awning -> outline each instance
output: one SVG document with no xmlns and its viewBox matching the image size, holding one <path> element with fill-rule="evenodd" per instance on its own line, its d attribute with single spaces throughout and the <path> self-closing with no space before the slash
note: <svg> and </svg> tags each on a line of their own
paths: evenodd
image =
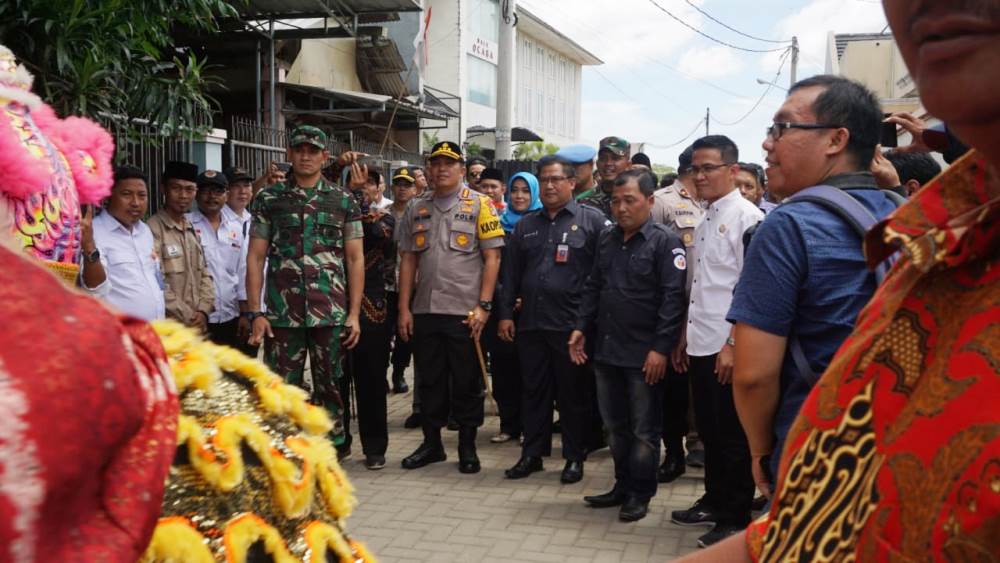
<svg viewBox="0 0 1000 563">
<path fill-rule="evenodd" d="M 450 116 L 426 107 L 422 108 L 413 102 L 406 99 L 399 100 L 386 95 L 310 86 L 286 82 L 280 82 L 286 91 L 300 94 L 308 98 L 307 107 L 291 107 L 287 105 L 282 111 L 287 114 L 325 115 L 331 117 L 370 112 L 392 112 L 395 107 L 398 116 L 405 116 L 421 119 L 447 120 Z M 359 121 L 345 116 L 344 121 Z"/>
<path fill-rule="evenodd" d="M 511 142 L 537 142 L 545 140 L 542 137 L 529 129 L 521 127 L 512 127 Z M 467 129 L 467 133 L 471 135 L 476 134 L 480 135 L 487 134 L 491 134 L 495 135 L 496 131 L 495 127 L 474 126 Z"/>
<path fill-rule="evenodd" d="M 459 107 L 461 103 L 461 98 L 457 96 L 429 86 L 425 86 L 423 93 L 424 97 L 424 108 L 431 109 L 449 117 L 456 118 L 460 117 L 459 111 L 451 107 L 445 100 L 454 100 Z"/>
<path fill-rule="evenodd" d="M 417 0 L 250 0 L 241 8 L 237 8 L 241 16 L 246 19 L 273 19 L 318 18 L 333 16 L 350 16 L 377 13 L 409 11 L 420 11 L 421 7 Z"/>
</svg>

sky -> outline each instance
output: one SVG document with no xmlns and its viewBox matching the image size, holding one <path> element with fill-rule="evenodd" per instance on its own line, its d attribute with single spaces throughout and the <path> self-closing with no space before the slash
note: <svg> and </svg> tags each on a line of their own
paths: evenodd
<svg viewBox="0 0 1000 563">
<path fill-rule="evenodd" d="M 618 0 L 517 0 L 523 5 L 605 62 L 583 70 L 582 141 L 595 145 L 604 136 L 619 135 L 633 143 L 646 142 L 646 151 L 654 163 L 676 166 L 678 153 L 705 132 L 706 107 L 711 109 L 709 133 L 728 135 L 739 147 L 742 161 L 763 162 L 763 133 L 783 100 L 790 80 L 790 57 L 783 61 L 783 52 L 746 52 L 723 46 L 697 34 L 654 6 L 655 2 L 691 26 L 715 38 L 738 47 L 757 50 L 784 49 L 788 43 L 770 43 L 744 37 L 701 14 L 691 4 L 725 24 L 753 37 L 778 41 L 798 37 L 800 48 L 798 79 L 824 72 L 827 33 L 878 33 L 887 26 L 879 0 L 690 0 Z M 775 82 L 780 88 L 757 84 L 757 79 Z"/>
</svg>

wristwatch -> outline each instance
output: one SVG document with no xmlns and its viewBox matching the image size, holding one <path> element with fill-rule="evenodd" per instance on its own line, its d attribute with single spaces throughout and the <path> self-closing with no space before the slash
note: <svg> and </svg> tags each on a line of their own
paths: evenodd
<svg viewBox="0 0 1000 563">
<path fill-rule="evenodd" d="M 493 307 L 493 303 L 490 301 L 480 301 L 479 303 L 479 307 L 483 309 L 483 310 L 487 312 L 491 312 Z"/>
<path fill-rule="evenodd" d="M 257 311 L 251 312 L 245 312 L 241 315 L 252 323 L 256 318 L 264 316 L 264 313 Z"/>
<path fill-rule="evenodd" d="M 735 339 L 731 336 L 727 338 L 726 343 L 727 345 L 731 346 L 735 346 Z"/>
<path fill-rule="evenodd" d="M 95 263 L 99 261 L 100 257 L 100 253 L 99 249 L 95 248 L 92 252 L 84 254 L 85 260 L 89 263 Z"/>
</svg>

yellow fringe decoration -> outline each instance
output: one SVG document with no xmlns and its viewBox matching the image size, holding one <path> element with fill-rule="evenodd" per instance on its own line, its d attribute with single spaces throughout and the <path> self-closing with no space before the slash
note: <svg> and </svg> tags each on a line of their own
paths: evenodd
<svg viewBox="0 0 1000 563">
<path fill-rule="evenodd" d="M 271 438 L 244 413 L 220 418 L 216 423 L 211 448 L 207 443 L 202 429 L 194 418 L 181 414 L 178 425 L 178 444 L 187 444 L 189 457 L 193 467 L 212 485 L 224 492 L 230 492 L 244 480 L 245 466 L 240 447 L 243 440 L 257 454 L 270 478 L 275 503 L 287 518 L 300 518 L 308 512 L 317 480 L 329 514 L 339 520 L 348 517 L 356 502 L 351 486 L 336 461 L 336 452 L 325 438 L 299 436 L 286 438 L 286 445 L 302 459 L 301 469 L 271 446 Z M 220 461 L 214 451 L 222 452 L 225 461 Z"/>
<path fill-rule="evenodd" d="M 263 540 L 266 553 L 271 555 L 274 563 L 298 563 L 297 559 L 289 552 L 285 543 L 278 531 L 256 515 L 250 514 L 244 514 L 233 519 L 227 524 L 224 536 L 225 562 L 230 563 L 245 563 L 249 548 L 259 540 Z"/>
<path fill-rule="evenodd" d="M 170 517 L 159 519 L 150 543 L 146 551 L 140 559 L 138 563 L 216 563 L 203 537 L 186 517 Z"/>
<path fill-rule="evenodd" d="M 337 529 L 330 525 L 322 522 L 311 522 L 306 528 L 303 535 L 308 549 L 308 563 L 326 563 L 326 555 L 327 549 L 332 550 L 342 563 L 352 563 L 359 558 L 350 544 Z"/>
<path fill-rule="evenodd" d="M 252 383 L 265 411 L 276 416 L 287 416 L 309 434 L 319 435 L 327 433 L 334 427 L 324 409 L 309 403 L 307 392 L 297 387 L 285 384 L 282 379 L 257 360 L 248 357 L 234 349 L 202 340 L 196 332 L 174 321 L 162 320 L 153 322 L 167 353 L 178 390 L 181 394 L 190 387 L 210 393 L 214 385 L 225 371 L 244 378 Z"/>
</svg>

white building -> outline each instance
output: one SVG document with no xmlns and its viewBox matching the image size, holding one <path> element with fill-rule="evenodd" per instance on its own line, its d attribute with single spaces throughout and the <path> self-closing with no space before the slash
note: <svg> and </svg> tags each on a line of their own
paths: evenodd
<svg viewBox="0 0 1000 563">
<path fill-rule="evenodd" d="M 428 33 L 428 61 L 424 86 L 451 94 L 460 99 L 460 119 L 452 119 L 447 127 L 436 132 L 439 139 L 475 143 L 486 149 L 493 149 L 495 141 L 492 132 L 496 124 L 498 42 L 500 9 L 498 0 L 424 0 L 424 9 L 432 12 Z M 552 26 L 522 7 L 517 6 L 517 35 L 515 107 L 514 127 L 531 131 L 515 131 L 514 139 L 532 132 L 549 144 L 564 145 L 579 142 L 581 126 L 582 86 L 582 66 L 604 64 L 599 59 Z"/>
</svg>

